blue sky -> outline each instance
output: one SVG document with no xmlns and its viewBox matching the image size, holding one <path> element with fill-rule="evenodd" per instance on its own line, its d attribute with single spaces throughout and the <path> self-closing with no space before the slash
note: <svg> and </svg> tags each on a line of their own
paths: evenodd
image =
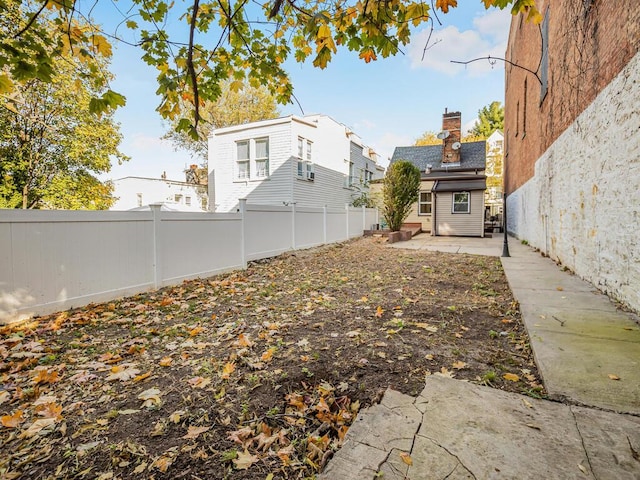
<svg viewBox="0 0 640 480">
<path fill-rule="evenodd" d="M 495 100 L 504 102 L 504 66 L 501 61 L 492 66 L 486 59 L 466 66 L 453 64 L 450 60 L 464 61 L 488 55 L 504 57 L 511 15 L 508 10 L 485 10 L 480 0 L 466 0 L 446 15 L 438 13 L 442 25 L 437 24 L 424 58 L 422 56 L 429 29 L 426 25 L 416 30 L 409 45 L 403 48 L 404 54 L 367 64 L 347 50 L 339 50 L 331 64 L 324 70 L 314 68 L 309 61 L 301 65 L 291 60 L 287 65 L 294 87 L 294 93 L 306 114 L 317 113 L 326 114 L 351 128 L 369 145 L 379 153 L 385 166 L 395 146 L 411 145 L 425 130 L 440 131 L 443 110 L 461 111 L 463 125 L 470 125 L 476 117 L 479 109 Z M 160 99 L 156 95 L 155 71 L 139 59 L 139 52 L 130 47 L 118 46 L 115 50 L 111 70 L 117 76 L 111 87 L 127 97 L 127 105 L 118 111 L 116 117 L 124 137 L 120 150 L 132 159 L 121 165 L 114 165 L 110 173 L 101 177 L 114 179 L 130 176 L 158 177 L 165 171 L 169 179 L 182 180 L 184 167 L 193 162 L 187 151 L 175 151 L 171 143 L 160 139 L 168 128 L 156 111 Z M 296 103 L 279 106 L 282 115 L 303 114 Z"/>
</svg>

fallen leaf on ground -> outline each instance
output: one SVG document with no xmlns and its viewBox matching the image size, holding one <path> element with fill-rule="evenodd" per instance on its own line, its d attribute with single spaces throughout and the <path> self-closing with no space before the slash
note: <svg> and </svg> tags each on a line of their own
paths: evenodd
<svg viewBox="0 0 640 480">
<path fill-rule="evenodd" d="M 465 362 L 461 361 L 457 361 L 452 364 L 452 367 L 459 370 L 464 368 L 468 365 Z"/>
<path fill-rule="evenodd" d="M 14 428 L 20 424 L 24 420 L 23 415 L 23 410 L 18 410 L 12 415 L 5 415 L 0 418 L 0 423 L 5 427 L 10 428 Z"/>
<path fill-rule="evenodd" d="M 21 436 L 29 438 L 34 436 L 41 432 L 45 428 L 55 424 L 57 420 L 54 418 L 44 418 L 35 421 L 30 425 L 28 429 L 23 432 Z"/>
<path fill-rule="evenodd" d="M 226 363 L 222 371 L 221 376 L 222 379 L 229 379 L 231 374 L 235 371 L 235 363 L 231 362 L 227 362 L 229 363 Z"/>
<path fill-rule="evenodd" d="M 171 365 L 173 361 L 172 357 L 166 356 L 159 361 L 159 365 L 163 367 L 166 367 L 171 366 Z"/>
<path fill-rule="evenodd" d="M 150 408 L 161 404 L 160 391 L 157 387 L 153 387 L 146 390 L 138 395 L 138 399 L 144 400 L 142 407 Z"/>
<path fill-rule="evenodd" d="M 194 377 L 188 380 L 188 382 L 193 388 L 197 388 L 202 389 L 209 385 L 211 383 L 211 379 L 203 377 L 197 376 L 199 377 Z"/>
<path fill-rule="evenodd" d="M 429 324 L 427 323 L 419 322 L 413 324 L 415 327 L 423 329 L 432 333 L 436 333 L 438 331 L 438 327 Z"/>
<path fill-rule="evenodd" d="M 509 373 L 507 373 L 503 375 L 503 378 L 510 381 L 517 382 L 521 379 L 520 378 L 517 374 Z"/>
<path fill-rule="evenodd" d="M 187 434 L 186 434 L 181 438 L 186 439 L 193 439 L 197 438 L 200 434 L 210 430 L 211 427 L 207 427 L 203 426 L 200 427 L 196 426 L 190 426 L 189 425 Z"/>
<path fill-rule="evenodd" d="M 46 404 L 42 404 L 37 406 L 35 410 L 37 414 L 43 417 L 48 418 L 53 418 L 58 421 L 63 419 L 61 414 L 62 406 L 54 403 L 48 403 Z"/>
<path fill-rule="evenodd" d="M 246 449 L 243 453 L 238 454 L 237 458 L 233 459 L 234 464 L 236 469 L 241 470 L 245 470 L 249 468 L 252 464 L 258 461 L 258 457 L 250 454 Z"/>
<path fill-rule="evenodd" d="M 609 379 L 618 381 L 619 379 L 620 381 L 620 377 L 614 374 L 608 374 Z"/>
<path fill-rule="evenodd" d="M 129 367 L 125 368 L 121 366 L 114 366 L 111 370 L 112 373 L 105 379 L 108 381 L 112 381 L 116 380 L 123 381 L 127 381 L 133 378 L 140 373 L 140 370 L 134 367 Z"/>
<path fill-rule="evenodd" d="M 404 452 L 400 452 L 400 454 L 399 454 L 403 462 L 408 465 L 411 466 L 413 463 L 412 459 L 409 453 Z"/>
<path fill-rule="evenodd" d="M 2 404 L 10 400 L 11 396 L 8 391 L 3 391 L 1 392 L 0 393 L 0 404 Z"/>
</svg>

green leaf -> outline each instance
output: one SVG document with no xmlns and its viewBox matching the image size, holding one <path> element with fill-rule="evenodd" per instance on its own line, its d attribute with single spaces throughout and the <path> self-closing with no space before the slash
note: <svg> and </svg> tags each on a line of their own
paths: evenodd
<svg viewBox="0 0 640 480">
<path fill-rule="evenodd" d="M 14 88 L 14 85 L 12 81 L 7 74 L 0 74 L 0 94 L 7 94 L 12 92 Z"/>
</svg>

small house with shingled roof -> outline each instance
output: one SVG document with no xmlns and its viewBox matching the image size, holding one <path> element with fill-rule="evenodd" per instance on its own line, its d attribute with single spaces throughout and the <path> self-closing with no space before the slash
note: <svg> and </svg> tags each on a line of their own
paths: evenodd
<svg viewBox="0 0 640 480">
<path fill-rule="evenodd" d="M 437 135 L 444 141 L 439 145 L 396 147 L 390 163 L 404 160 L 409 161 L 421 170 L 421 183 L 418 201 L 413 207 L 406 223 L 421 223 L 423 231 L 431 232 L 432 235 L 453 236 L 484 236 L 485 207 L 484 194 L 486 187 L 485 167 L 486 163 L 486 141 L 461 143 L 461 113 L 444 111 L 442 132 Z"/>
</svg>

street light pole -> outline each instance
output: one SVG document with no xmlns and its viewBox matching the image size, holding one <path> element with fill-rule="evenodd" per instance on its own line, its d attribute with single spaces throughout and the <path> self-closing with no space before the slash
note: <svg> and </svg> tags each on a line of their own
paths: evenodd
<svg viewBox="0 0 640 480">
<path fill-rule="evenodd" d="M 504 236 L 502 257 L 510 257 L 509 249 L 508 245 L 507 224 L 507 196 L 506 192 L 503 192 L 503 230 Z"/>
</svg>

